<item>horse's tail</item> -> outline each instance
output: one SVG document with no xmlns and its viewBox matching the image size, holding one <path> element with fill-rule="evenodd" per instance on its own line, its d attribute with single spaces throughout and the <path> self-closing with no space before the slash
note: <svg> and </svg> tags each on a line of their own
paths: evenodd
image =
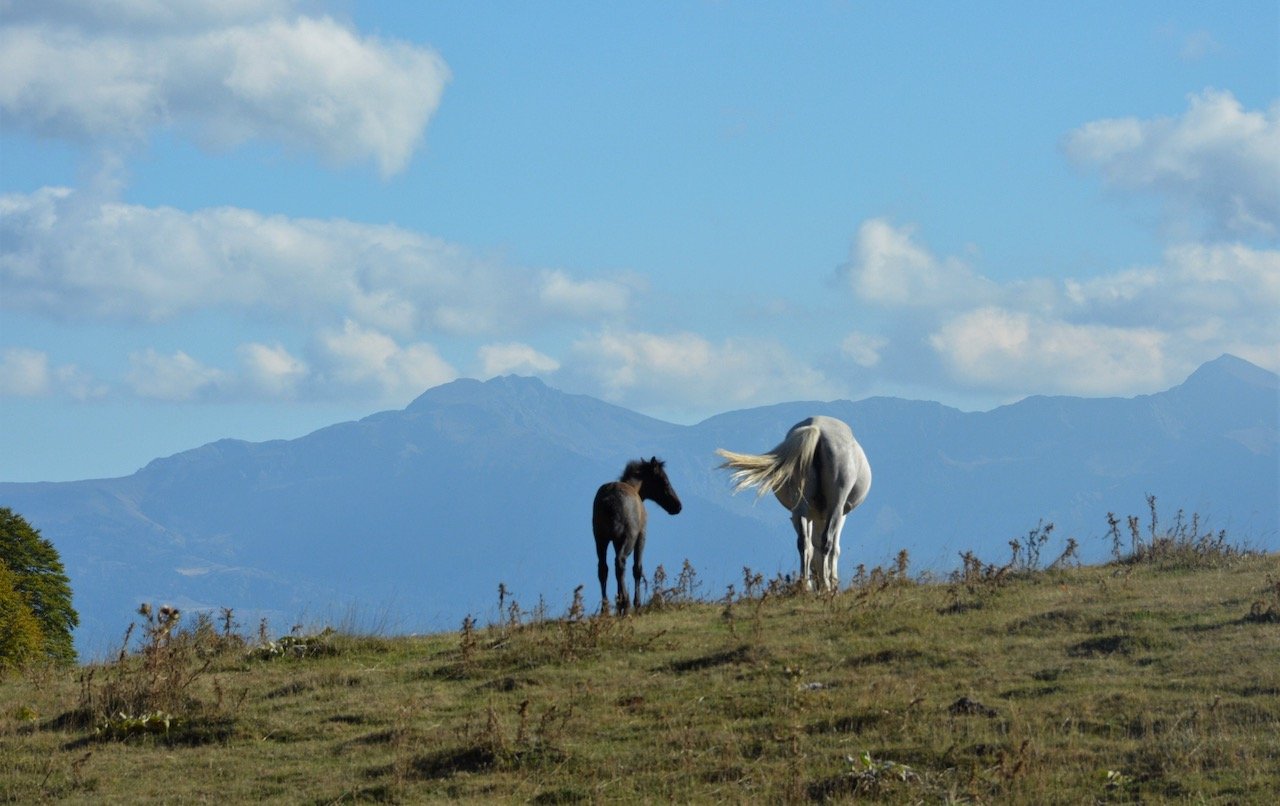
<svg viewBox="0 0 1280 806">
<path fill-rule="evenodd" d="M 719 467 L 734 470 L 731 477 L 735 493 L 751 487 L 756 487 L 758 497 L 771 492 L 775 492 L 792 482 L 796 484 L 799 497 L 804 498 L 804 481 L 812 464 L 820 434 L 817 426 L 809 425 L 794 428 L 783 441 L 770 452 L 762 455 L 742 454 L 720 449 L 715 452 L 726 460 Z"/>
</svg>

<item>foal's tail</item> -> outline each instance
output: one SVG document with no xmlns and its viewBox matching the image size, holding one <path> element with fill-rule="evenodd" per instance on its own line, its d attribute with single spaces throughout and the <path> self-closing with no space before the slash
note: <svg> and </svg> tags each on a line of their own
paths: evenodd
<svg viewBox="0 0 1280 806">
<path fill-rule="evenodd" d="M 779 490 L 789 483 L 796 483 L 799 497 L 804 498 L 804 483 L 813 460 L 820 434 L 818 427 L 810 425 L 793 428 L 783 441 L 769 453 L 761 455 L 741 454 L 717 448 L 716 453 L 726 460 L 719 467 L 734 470 L 731 477 L 735 493 L 751 487 L 757 487 L 757 497 Z"/>
</svg>

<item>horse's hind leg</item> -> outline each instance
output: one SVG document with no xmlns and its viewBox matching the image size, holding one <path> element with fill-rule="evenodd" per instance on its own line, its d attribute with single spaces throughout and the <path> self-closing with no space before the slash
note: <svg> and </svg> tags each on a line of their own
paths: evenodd
<svg viewBox="0 0 1280 806">
<path fill-rule="evenodd" d="M 821 519 L 810 520 L 810 534 L 812 549 L 810 575 L 815 589 L 820 591 L 828 589 L 829 565 L 829 548 L 827 529 L 828 522 Z"/>
<path fill-rule="evenodd" d="M 826 587 L 827 576 L 825 562 L 825 548 L 820 542 L 820 536 L 817 536 L 815 531 L 814 545 L 811 558 L 810 571 L 810 578 L 814 589 L 821 591 Z"/>
<path fill-rule="evenodd" d="M 811 520 L 798 509 L 792 511 L 792 522 L 797 535 L 797 546 L 800 562 L 800 578 L 806 591 L 811 590 L 811 567 L 813 563 L 813 525 Z"/>
<path fill-rule="evenodd" d="M 826 586 L 833 591 L 839 591 L 840 581 L 838 570 L 838 561 L 840 554 L 840 538 L 845 518 L 844 514 L 836 513 L 831 516 L 831 523 L 828 525 L 824 567 Z"/>
</svg>

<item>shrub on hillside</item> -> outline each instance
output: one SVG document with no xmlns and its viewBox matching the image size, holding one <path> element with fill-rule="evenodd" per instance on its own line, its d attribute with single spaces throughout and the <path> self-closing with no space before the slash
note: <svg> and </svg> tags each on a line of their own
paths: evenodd
<svg viewBox="0 0 1280 806">
<path fill-rule="evenodd" d="M 20 668 L 40 654 L 43 644 L 43 638 L 38 621 L 16 588 L 16 577 L 4 562 L 0 561 L 0 673 Z"/>
<path fill-rule="evenodd" d="M 1172 524 L 1166 526 L 1161 523 L 1157 510 L 1157 501 L 1155 495 L 1146 495 L 1149 516 L 1145 527 L 1137 515 L 1128 516 L 1126 522 L 1129 539 L 1129 552 L 1125 554 L 1119 520 L 1112 512 L 1107 515 L 1113 560 L 1124 565 L 1143 563 L 1166 568 L 1189 568 L 1216 567 L 1256 552 L 1246 547 L 1229 542 L 1226 530 L 1204 530 L 1198 513 L 1193 513 L 1188 519 L 1181 508 L 1177 511 Z"/>
<path fill-rule="evenodd" d="M 19 515 L 6 507 L 0 507 L 0 559 L 13 575 L 12 586 L 29 609 L 39 626 L 42 639 L 41 648 L 44 655 L 56 662 L 70 664 L 77 661 L 71 634 L 80 621 L 73 607 L 71 587 L 57 550 Z"/>
<path fill-rule="evenodd" d="M 127 651 L 137 624 L 131 624 L 116 661 L 87 668 L 82 674 L 79 707 L 65 718 L 66 723 L 94 729 L 94 737 L 100 740 L 154 735 L 172 743 L 199 743 L 226 738 L 235 722 L 224 700 L 224 693 L 216 678 L 212 681 L 213 701 L 195 684 L 208 673 L 216 657 L 227 652 L 240 652 L 244 641 L 228 632 L 218 634 L 209 616 L 202 614 L 189 629 L 179 630 L 180 610 L 167 606 L 156 608 L 144 603 L 137 612 L 143 617 L 141 645 L 135 655 Z M 226 624 L 232 621 L 226 610 Z"/>
</svg>

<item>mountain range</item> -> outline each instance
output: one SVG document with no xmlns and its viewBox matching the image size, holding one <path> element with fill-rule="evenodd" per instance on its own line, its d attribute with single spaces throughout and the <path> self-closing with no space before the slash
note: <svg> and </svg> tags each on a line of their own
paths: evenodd
<svg viewBox="0 0 1280 806">
<path fill-rule="evenodd" d="M 82 655 L 101 655 L 119 640 L 140 602 L 168 603 L 187 610 L 230 608 L 247 628 L 266 617 L 277 634 L 295 623 L 344 622 L 398 632 L 456 627 L 466 615 L 497 619 L 499 582 L 526 610 L 541 603 L 551 615 L 564 613 L 578 584 L 592 607 L 599 600 L 589 514 L 594 491 L 636 457 L 662 457 L 685 509 L 674 518 L 651 506 L 646 564 L 650 575 L 660 563 L 673 580 L 686 559 L 695 567 L 703 595 L 718 596 L 748 568 L 766 575 L 795 572 L 796 552 L 787 514 L 774 500 L 731 493 L 714 448 L 759 453 L 773 447 L 793 423 L 816 413 L 850 422 L 875 471 L 870 497 L 845 523 L 841 568 L 846 580 L 857 565 L 887 565 L 902 548 L 910 552 L 912 572 L 946 573 L 966 549 L 992 563 L 1009 558 L 1009 541 L 1052 522 L 1055 540 L 1044 549 L 1046 561 L 1074 536 L 1086 562 L 1110 556 L 1107 514 L 1149 516 L 1146 497 L 1154 494 L 1161 519 L 1169 524 L 1179 509 L 1199 515 L 1201 529 L 1226 529 L 1231 540 L 1265 550 L 1280 549 L 1280 384 L 1275 374 L 1226 354 L 1164 392 L 1130 398 L 1031 397 L 987 412 L 965 412 L 936 403 L 880 397 L 858 401 L 796 402 L 723 413 L 694 425 L 676 425 L 524 377 L 456 381 L 428 390 L 405 408 L 330 426 L 300 438 L 256 443 L 225 439 L 154 461 L 128 477 L 55 483 L 0 483 L 0 504 L 18 512 L 58 547 L 82 618 L 76 641 Z"/>
</svg>

